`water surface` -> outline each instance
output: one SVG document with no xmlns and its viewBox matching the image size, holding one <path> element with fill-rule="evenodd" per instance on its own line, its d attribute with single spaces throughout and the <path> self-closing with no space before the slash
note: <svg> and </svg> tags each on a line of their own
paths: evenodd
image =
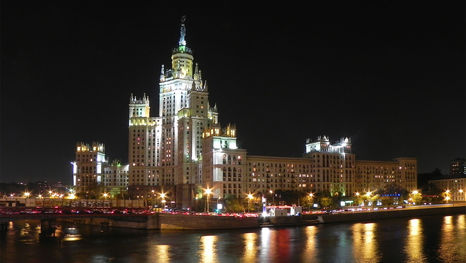
<svg viewBox="0 0 466 263">
<path fill-rule="evenodd" d="M 466 262 L 466 214 L 447 216 L 428 216 L 416 218 L 389 219 L 370 222 L 320 225 L 304 227 L 282 228 L 269 228 L 227 231 L 151 231 L 120 229 L 101 229 L 100 227 L 63 225 L 55 230 L 57 238 L 47 239 L 39 239 L 40 228 L 37 222 L 32 221 L 26 222 L 10 223 L 8 231 L 0 236 L 0 262 L 35 262 L 39 263 L 64 262 L 245 262 L 460 262 Z"/>
</svg>

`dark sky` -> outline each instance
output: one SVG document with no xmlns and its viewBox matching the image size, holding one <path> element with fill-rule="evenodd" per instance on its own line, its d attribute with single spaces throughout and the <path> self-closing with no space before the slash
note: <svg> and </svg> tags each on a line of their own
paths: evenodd
<svg viewBox="0 0 466 263">
<path fill-rule="evenodd" d="M 75 142 L 80 141 L 103 141 L 110 157 L 127 161 L 127 144 L 128 102 L 130 94 L 150 94 L 153 116 L 158 115 L 158 78 L 161 64 L 170 65 L 171 50 L 177 43 L 179 35 L 179 18 L 187 14 L 187 40 L 209 86 L 211 104 L 218 103 L 221 124 L 236 123 L 240 145 L 251 154 L 279 156 L 302 156 L 305 140 L 325 133 L 335 140 L 346 135 L 353 138 L 353 150 L 358 159 L 387 160 L 401 156 L 418 157 L 419 172 L 431 171 L 437 167 L 446 173 L 450 159 L 466 156 L 465 105 L 465 7 L 463 1 L 440 1 L 433 5 L 419 1 L 369 1 L 365 3 L 324 1 L 306 6 L 288 1 L 274 6 L 271 1 L 255 6 L 226 1 L 213 4 L 185 3 L 169 1 L 126 2 L 118 5 L 115 1 L 38 1 L 34 4 L 17 1 L 2 1 L 1 20 L 1 109 L 0 182 L 42 180 L 71 182 L 70 162 L 74 159 Z"/>
</svg>

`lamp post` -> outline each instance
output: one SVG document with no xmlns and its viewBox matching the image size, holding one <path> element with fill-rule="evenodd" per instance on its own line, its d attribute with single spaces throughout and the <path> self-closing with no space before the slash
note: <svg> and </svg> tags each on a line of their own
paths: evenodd
<svg viewBox="0 0 466 263">
<path fill-rule="evenodd" d="M 312 200 L 313 202 L 314 194 L 313 193 L 310 193 L 308 194 L 310 201 L 309 205 L 310 203 L 309 210 L 311 210 Z"/>
<path fill-rule="evenodd" d="M 444 200 L 448 203 L 451 199 L 450 191 L 451 190 L 447 189 L 444 194 L 445 195 L 445 199 Z"/>
<path fill-rule="evenodd" d="M 162 204 L 162 207 L 165 208 L 165 202 L 166 204 L 165 196 L 166 198 L 166 193 L 163 193 L 163 192 L 159 194 L 161 199 L 163 200 L 161 200 Z"/>
<path fill-rule="evenodd" d="M 209 196 L 212 192 L 212 189 L 208 188 L 206 190 L 205 188 L 206 200 L 206 212 L 209 212 Z"/>
<path fill-rule="evenodd" d="M 250 201 L 254 198 L 252 194 L 250 192 L 247 196 L 248 200 L 248 212 L 250 212 Z"/>
</svg>

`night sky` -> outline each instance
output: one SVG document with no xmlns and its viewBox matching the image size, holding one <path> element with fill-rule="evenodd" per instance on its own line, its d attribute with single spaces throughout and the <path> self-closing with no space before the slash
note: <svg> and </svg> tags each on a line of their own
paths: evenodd
<svg viewBox="0 0 466 263">
<path fill-rule="evenodd" d="M 419 172 L 429 172 L 438 167 L 446 174 L 450 159 L 466 156 L 465 34 L 464 15 L 465 7 L 463 1 L 442 1 L 434 3 L 403 1 L 369 1 L 363 4 L 352 1 L 320 3 L 311 2 L 307 7 L 287 1 L 275 6 L 269 1 L 260 6 L 233 1 L 186 5 L 180 2 L 166 1 L 163 6 L 155 1 L 117 3 L 100 1 L 38 1 L 34 4 L 17 1 L 2 1 L 1 18 L 1 85 L 0 182 L 49 180 L 71 183 L 71 166 L 77 141 L 102 141 L 111 159 L 127 161 L 128 135 L 128 103 L 130 94 L 151 96 L 152 116 L 158 115 L 158 81 L 161 64 L 169 68 L 171 51 L 178 43 L 180 16 L 187 15 L 187 41 L 208 83 L 211 105 L 217 103 L 222 124 L 233 123 L 237 124 L 239 145 L 251 154 L 278 156 L 302 156 L 305 140 L 324 134 L 335 140 L 347 135 L 353 139 L 353 150 L 358 159 L 385 160 L 403 156 L 418 158 Z"/>
</svg>

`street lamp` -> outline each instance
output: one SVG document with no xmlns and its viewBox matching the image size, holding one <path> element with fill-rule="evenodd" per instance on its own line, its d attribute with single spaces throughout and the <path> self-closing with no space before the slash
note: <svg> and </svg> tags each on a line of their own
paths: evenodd
<svg viewBox="0 0 466 263">
<path fill-rule="evenodd" d="M 254 198 L 252 194 L 250 192 L 247 196 L 248 200 L 248 213 L 250 210 L 250 201 Z"/>
<path fill-rule="evenodd" d="M 358 192 L 355 193 L 356 196 L 360 196 L 360 193 Z"/>
<path fill-rule="evenodd" d="M 161 199 L 163 200 L 161 200 L 163 208 L 165 208 L 165 204 L 166 202 L 165 198 L 167 195 L 167 194 L 163 192 L 159 194 Z"/>
<path fill-rule="evenodd" d="M 206 198 L 206 212 L 209 212 L 209 196 L 212 192 L 212 189 L 208 188 L 206 190 L 205 188 L 205 193 L 207 197 Z"/>
<path fill-rule="evenodd" d="M 311 206 L 313 202 L 312 201 L 314 197 L 314 194 L 313 193 L 310 193 L 308 194 L 310 201 L 309 205 L 310 203 L 309 210 L 311 210 Z"/>
<path fill-rule="evenodd" d="M 103 193 L 103 195 L 102 195 L 104 198 L 105 199 L 109 196 L 108 193 Z"/>
<path fill-rule="evenodd" d="M 25 198 L 29 198 L 31 194 L 29 193 L 31 192 L 25 192 L 24 195 Z"/>
</svg>

